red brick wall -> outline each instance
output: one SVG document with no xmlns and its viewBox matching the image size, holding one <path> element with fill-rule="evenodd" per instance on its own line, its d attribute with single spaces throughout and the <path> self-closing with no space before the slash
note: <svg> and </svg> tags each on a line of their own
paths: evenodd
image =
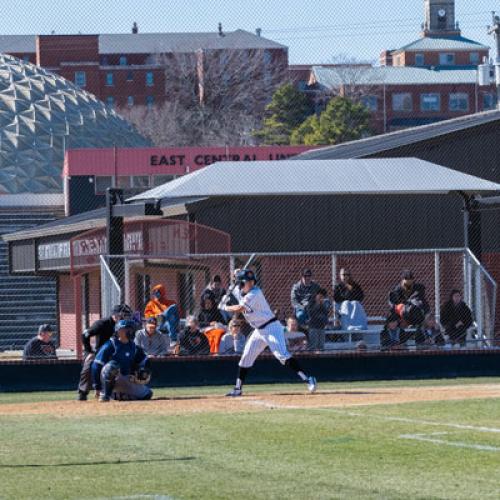
<svg viewBox="0 0 500 500">
<path fill-rule="evenodd" d="M 76 349 L 76 323 L 77 319 L 75 313 L 75 305 L 74 282 L 70 275 L 59 275 L 58 284 L 58 293 L 59 301 L 58 305 L 59 309 L 59 322 L 60 348 L 65 349 Z"/>
</svg>

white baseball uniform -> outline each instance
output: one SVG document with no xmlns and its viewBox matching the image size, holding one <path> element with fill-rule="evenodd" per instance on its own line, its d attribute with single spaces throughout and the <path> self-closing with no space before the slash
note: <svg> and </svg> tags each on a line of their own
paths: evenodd
<svg viewBox="0 0 500 500">
<path fill-rule="evenodd" d="M 278 320 L 270 321 L 276 318 L 262 292 L 258 287 L 254 286 L 248 293 L 240 297 L 239 304 L 244 307 L 243 314 L 246 320 L 254 329 L 247 341 L 242 355 L 238 365 L 243 368 L 250 368 L 254 363 L 259 354 L 268 346 L 273 354 L 283 365 L 291 356 L 287 349 L 283 327 Z"/>
</svg>

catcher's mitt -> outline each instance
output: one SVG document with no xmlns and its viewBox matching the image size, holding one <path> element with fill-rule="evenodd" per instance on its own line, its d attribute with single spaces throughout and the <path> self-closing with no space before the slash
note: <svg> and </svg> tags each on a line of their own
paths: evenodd
<svg viewBox="0 0 500 500">
<path fill-rule="evenodd" d="M 142 385 L 146 385 L 150 382 L 151 378 L 151 371 L 147 369 L 143 368 L 142 368 L 138 370 L 134 373 L 135 374 L 130 375 L 129 380 L 133 383 Z"/>
</svg>

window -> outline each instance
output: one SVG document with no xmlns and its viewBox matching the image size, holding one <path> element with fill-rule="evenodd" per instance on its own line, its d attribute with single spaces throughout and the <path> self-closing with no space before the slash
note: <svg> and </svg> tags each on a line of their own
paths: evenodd
<svg viewBox="0 0 500 500">
<path fill-rule="evenodd" d="M 121 57 L 120 55 L 119 61 L 119 65 L 122 66 L 126 66 L 127 64 L 127 57 L 122 55 Z"/>
<path fill-rule="evenodd" d="M 423 53 L 417 53 L 415 56 L 415 65 L 418 66 L 424 66 L 425 62 L 425 57 Z"/>
<path fill-rule="evenodd" d="M 449 93 L 449 111 L 469 111 L 469 97 L 467 93 Z"/>
<path fill-rule="evenodd" d="M 127 105 L 128 107 L 132 107 L 134 104 L 134 97 L 132 96 L 128 96 L 127 99 Z"/>
<path fill-rule="evenodd" d="M 127 74 L 126 80 L 129 81 L 133 81 L 134 79 L 134 75 L 132 71 L 128 71 Z"/>
<path fill-rule="evenodd" d="M 25 54 L 24 56 L 23 54 L 23 62 L 28 63 L 30 62 L 30 56 L 29 54 Z"/>
<path fill-rule="evenodd" d="M 130 177 L 128 176 L 118 176 L 117 179 L 117 183 L 116 183 L 118 188 L 130 188 Z"/>
<path fill-rule="evenodd" d="M 113 108 L 115 104 L 115 100 L 113 96 L 108 96 L 106 99 L 106 103 L 109 107 Z"/>
<path fill-rule="evenodd" d="M 474 65 L 478 65 L 480 62 L 479 52 L 471 52 L 470 55 L 470 63 Z"/>
<path fill-rule="evenodd" d="M 102 56 L 101 61 L 101 65 L 105 66 L 109 65 L 109 60 L 107 56 Z"/>
<path fill-rule="evenodd" d="M 154 84 L 154 76 L 153 72 L 149 71 L 146 74 L 146 85 L 149 86 L 153 86 Z"/>
<path fill-rule="evenodd" d="M 113 86 L 114 84 L 114 74 L 110 72 L 106 73 L 106 85 L 109 86 Z"/>
<path fill-rule="evenodd" d="M 106 193 L 106 189 L 110 187 L 112 187 L 112 177 L 110 176 L 96 176 L 95 179 L 95 191 L 96 195 L 101 195 Z"/>
<path fill-rule="evenodd" d="M 439 56 L 439 64 L 443 66 L 454 65 L 455 63 L 455 55 L 452 53 L 440 53 Z"/>
<path fill-rule="evenodd" d="M 362 96 L 361 98 L 361 102 L 368 110 L 373 111 L 377 111 L 378 109 L 378 100 L 377 96 L 373 95 L 368 95 L 366 96 Z"/>
<path fill-rule="evenodd" d="M 270 65 L 272 61 L 272 56 L 271 51 L 267 50 L 264 50 L 263 59 L 264 64 L 266 65 Z"/>
<path fill-rule="evenodd" d="M 175 179 L 177 177 L 174 175 L 157 175 L 153 176 L 153 186 L 159 186 L 171 181 Z"/>
<path fill-rule="evenodd" d="M 149 176 L 145 175 L 140 175 L 142 176 L 132 176 L 131 179 L 131 187 L 134 188 L 145 189 L 150 187 L 150 180 Z"/>
<path fill-rule="evenodd" d="M 490 110 L 495 108 L 497 103 L 497 98 L 495 94 L 491 93 L 485 93 L 487 94 L 483 94 L 483 109 L 486 110 Z"/>
<path fill-rule="evenodd" d="M 154 96 L 150 95 L 149 95 L 147 96 L 146 97 L 146 104 L 149 109 L 151 109 L 153 107 L 154 103 Z"/>
<path fill-rule="evenodd" d="M 433 93 L 431 94 L 421 94 L 420 99 L 420 105 L 421 111 L 440 111 L 440 94 Z"/>
<path fill-rule="evenodd" d="M 76 71 L 74 75 L 74 81 L 77 86 L 81 87 L 85 87 L 86 83 L 86 73 L 83 71 Z"/>
<path fill-rule="evenodd" d="M 394 111 L 401 111 L 408 112 L 413 110 L 413 106 L 412 95 L 409 93 L 399 93 L 397 94 L 393 94 L 392 99 L 392 107 Z"/>
</svg>

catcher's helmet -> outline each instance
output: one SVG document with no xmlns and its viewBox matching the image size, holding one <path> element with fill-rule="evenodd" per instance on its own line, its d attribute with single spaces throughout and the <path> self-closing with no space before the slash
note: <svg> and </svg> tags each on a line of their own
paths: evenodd
<svg viewBox="0 0 500 500">
<path fill-rule="evenodd" d="M 130 340 L 134 335 L 136 329 L 136 325 L 134 321 L 126 319 L 121 319 L 116 323 L 115 328 L 115 335 L 117 335 L 120 330 L 124 329 L 127 331 L 127 335 Z"/>
<path fill-rule="evenodd" d="M 241 287 L 248 281 L 252 281 L 256 282 L 256 278 L 254 273 L 252 270 L 246 269 L 242 269 L 237 273 L 236 278 L 236 284 Z"/>
</svg>

